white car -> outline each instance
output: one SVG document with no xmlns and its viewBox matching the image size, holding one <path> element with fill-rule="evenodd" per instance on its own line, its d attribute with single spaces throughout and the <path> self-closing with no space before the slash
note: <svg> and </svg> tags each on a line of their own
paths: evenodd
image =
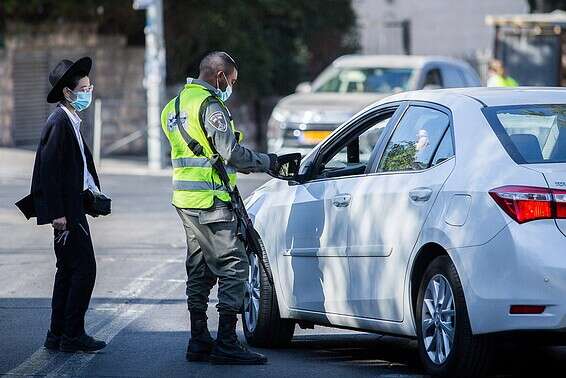
<svg viewBox="0 0 566 378">
<path fill-rule="evenodd" d="M 251 345 L 276 346 L 290 342 L 296 324 L 306 327 L 316 324 L 417 338 L 421 360 L 430 374 L 465 376 L 485 373 L 494 349 L 494 334 L 521 331 L 561 333 L 566 332 L 566 90 L 555 88 L 470 88 L 408 92 L 391 96 L 366 108 L 340 127 L 303 160 L 294 181 L 271 180 L 248 197 L 246 205 L 263 242 L 266 261 L 275 281 L 271 285 L 253 257 L 243 319 L 246 338 Z"/>
<path fill-rule="evenodd" d="M 268 122 L 268 149 L 272 152 L 279 153 L 303 151 L 308 152 L 335 129 L 365 107 L 392 94 L 404 91 L 420 89 L 456 88 L 480 86 L 480 80 L 473 68 L 464 61 L 447 57 L 433 56 L 383 55 L 346 55 L 338 58 L 311 83 L 300 83 L 296 92 L 282 99 L 277 103 Z"/>
</svg>

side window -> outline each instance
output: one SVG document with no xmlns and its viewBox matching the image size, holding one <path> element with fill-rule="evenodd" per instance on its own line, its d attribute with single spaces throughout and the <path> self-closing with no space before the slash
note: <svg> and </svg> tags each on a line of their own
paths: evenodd
<svg viewBox="0 0 566 378">
<path fill-rule="evenodd" d="M 454 150 L 452 134 L 452 129 L 449 127 L 446 131 L 441 141 L 435 154 L 431 165 L 433 166 L 437 165 L 450 158 L 454 156 Z"/>
<path fill-rule="evenodd" d="M 463 70 L 462 72 L 464 76 L 466 83 L 466 84 L 468 87 L 473 86 L 480 86 L 479 78 L 477 76 L 474 72 L 470 72 L 470 70 Z"/>
<path fill-rule="evenodd" d="M 449 88 L 457 88 L 466 86 L 464 79 L 461 72 L 459 68 L 451 66 L 444 66 L 443 71 L 444 87 Z"/>
<path fill-rule="evenodd" d="M 449 117 L 443 112 L 430 108 L 418 106 L 411 106 L 405 113 L 398 125 L 386 147 L 378 167 L 378 172 L 405 171 L 413 171 L 425 169 L 430 167 L 437 148 L 449 125 Z"/>
<path fill-rule="evenodd" d="M 337 146 L 325 156 L 319 166 L 318 173 L 318 177 L 336 177 L 360 174 L 364 173 L 373 151 L 393 113 L 390 113 L 376 120 L 370 121 L 364 126 L 359 127 L 360 133 L 350 137 L 341 144 Z"/>
<path fill-rule="evenodd" d="M 435 69 L 431 69 L 426 73 L 425 80 L 423 86 L 424 87 L 428 86 L 433 87 L 443 87 L 443 82 L 441 74 L 439 69 L 437 68 L 433 68 Z"/>
</svg>

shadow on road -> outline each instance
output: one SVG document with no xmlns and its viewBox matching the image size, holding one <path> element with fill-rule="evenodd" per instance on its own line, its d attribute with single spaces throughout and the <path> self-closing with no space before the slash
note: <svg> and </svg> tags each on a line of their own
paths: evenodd
<svg viewBox="0 0 566 378">
<path fill-rule="evenodd" d="M 289 349 L 300 353 L 305 360 L 351 366 L 353 376 L 357 367 L 366 372 L 368 367 L 373 367 L 380 372 L 391 369 L 391 374 L 416 375 L 424 374 L 417 352 L 417 341 L 394 337 L 366 334 L 352 334 L 344 335 L 301 335 L 295 337 Z M 519 376 L 542 377 L 563 376 L 563 371 L 566 361 L 566 346 L 551 346 L 510 343 L 503 343 L 494 356 L 494 362 L 490 376 L 497 377 L 512 377 Z"/>
</svg>

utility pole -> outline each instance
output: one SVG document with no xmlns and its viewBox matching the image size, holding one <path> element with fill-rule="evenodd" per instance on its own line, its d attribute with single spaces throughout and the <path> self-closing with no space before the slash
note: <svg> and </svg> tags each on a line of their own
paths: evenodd
<svg viewBox="0 0 566 378">
<path fill-rule="evenodd" d="M 134 9 L 139 10 L 145 9 L 146 13 L 145 40 L 145 70 L 144 85 L 146 89 L 147 97 L 147 125 L 148 129 L 147 136 L 148 158 L 148 165 L 150 169 L 160 169 L 165 166 L 161 128 L 161 122 L 160 117 L 165 95 L 165 49 L 163 25 L 163 0 L 134 0 L 133 5 Z"/>
</svg>

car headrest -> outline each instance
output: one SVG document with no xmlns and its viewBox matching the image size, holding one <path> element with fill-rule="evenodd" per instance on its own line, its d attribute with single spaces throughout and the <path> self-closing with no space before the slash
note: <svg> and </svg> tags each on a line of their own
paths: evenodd
<svg viewBox="0 0 566 378">
<path fill-rule="evenodd" d="M 555 144 L 552 152 L 550 158 L 554 161 L 565 161 L 566 159 L 566 128 L 562 127 L 560 132 Z"/>
<path fill-rule="evenodd" d="M 520 152 L 524 159 L 528 162 L 535 162 L 542 161 L 543 157 L 540 145 L 536 136 L 531 134 L 511 134 L 510 137 L 512 141 Z"/>
</svg>

